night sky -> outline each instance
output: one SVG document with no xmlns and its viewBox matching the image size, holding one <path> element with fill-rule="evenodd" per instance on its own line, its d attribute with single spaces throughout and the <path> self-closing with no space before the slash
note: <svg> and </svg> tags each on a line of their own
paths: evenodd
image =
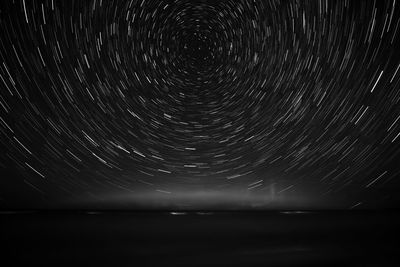
<svg viewBox="0 0 400 267">
<path fill-rule="evenodd" d="M 400 181 L 400 1 L 261 1 L 155 0 L 107 1 L 7 0 L 0 6 L 0 143 L 1 149 L 0 208 L 61 208 L 68 207 L 159 208 L 178 207 L 187 209 L 210 208 L 339 208 L 344 209 L 396 207 Z"/>
</svg>

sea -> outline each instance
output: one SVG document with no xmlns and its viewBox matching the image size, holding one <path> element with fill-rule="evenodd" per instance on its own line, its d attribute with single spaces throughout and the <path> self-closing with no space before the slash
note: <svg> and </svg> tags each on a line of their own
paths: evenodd
<svg viewBox="0 0 400 267">
<path fill-rule="evenodd" d="M 400 220 L 400 212 L 393 210 L 347 210 L 343 211 L 333 210 L 314 211 L 294 210 L 254 211 L 216 211 L 201 210 L 195 211 L 149 210 L 9 210 L 0 212 L 0 240 L 2 244 L 0 251 L 1 266 L 30 266 L 34 265 L 71 266 L 252 266 L 400 266 L 400 241 L 398 231 Z"/>
</svg>

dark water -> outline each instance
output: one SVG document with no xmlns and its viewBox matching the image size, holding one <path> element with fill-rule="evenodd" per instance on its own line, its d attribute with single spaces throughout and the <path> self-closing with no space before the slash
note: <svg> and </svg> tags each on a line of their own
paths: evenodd
<svg viewBox="0 0 400 267">
<path fill-rule="evenodd" d="M 100 213 L 53 211 L 52 212 L 2 213 L 0 217 L 2 250 L 0 251 L 2 266 L 9 261 L 13 266 L 22 263 L 26 266 L 34 264 L 50 264 L 54 266 L 75 266 L 79 264 L 90 266 L 155 266 L 170 265 L 198 266 L 209 265 L 242 266 L 400 266 L 400 241 L 397 229 L 400 225 L 400 214 L 396 212 L 327 212 L 296 213 L 268 212 L 225 212 L 199 213 L 193 212 L 173 214 L 169 212 L 104 212 Z"/>
</svg>

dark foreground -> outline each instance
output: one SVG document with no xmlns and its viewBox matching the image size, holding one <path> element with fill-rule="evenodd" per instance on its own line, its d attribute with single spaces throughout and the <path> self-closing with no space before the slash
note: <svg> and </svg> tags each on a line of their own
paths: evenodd
<svg viewBox="0 0 400 267">
<path fill-rule="evenodd" d="M 400 221 L 400 215 L 395 212 L 323 212 L 301 213 L 259 212 L 226 212 L 173 214 L 168 212 L 105 212 L 101 213 L 71 212 L 44 212 L 13 214 L 1 213 L 0 218 L 2 248 L 0 253 L 2 266 L 15 265 L 22 262 L 26 266 L 35 264 L 49 264 L 55 266 L 74 266 L 84 264 L 88 266 L 142 266 L 179 265 L 190 266 L 213 265 L 238 266 L 400 266 L 400 241 L 396 232 Z"/>
</svg>

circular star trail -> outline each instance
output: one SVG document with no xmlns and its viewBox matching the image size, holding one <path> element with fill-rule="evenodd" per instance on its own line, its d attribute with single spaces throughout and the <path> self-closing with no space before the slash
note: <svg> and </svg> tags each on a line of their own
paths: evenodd
<svg viewBox="0 0 400 267">
<path fill-rule="evenodd" d="M 233 188 L 263 194 L 313 191 L 316 196 L 334 195 L 346 198 L 351 195 L 346 207 L 362 205 L 365 200 L 364 194 L 375 192 L 380 199 L 390 198 L 390 188 L 395 188 L 400 170 L 398 166 L 400 147 L 400 71 L 399 38 L 400 6 L 397 1 L 189 1 L 185 0 L 165 1 L 144 0 L 120 1 L 36 1 L 16 0 L 5 3 L 0 9 L 0 58 L 0 122 L 3 169 L 14 174 L 5 182 L 3 193 L 25 186 L 42 196 L 93 194 L 100 191 L 149 192 L 168 194 L 193 188 L 221 191 Z"/>
</svg>

